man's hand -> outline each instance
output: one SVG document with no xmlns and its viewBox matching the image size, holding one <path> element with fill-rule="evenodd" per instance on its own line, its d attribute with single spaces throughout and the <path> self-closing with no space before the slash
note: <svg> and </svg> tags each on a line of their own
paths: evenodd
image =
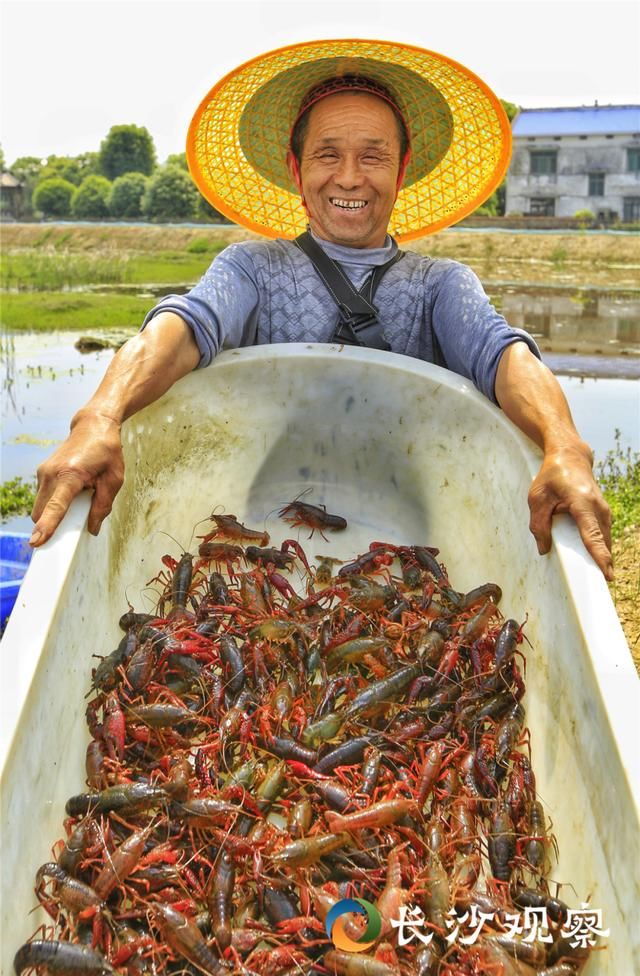
<svg viewBox="0 0 640 976">
<path fill-rule="evenodd" d="M 551 523 L 554 513 L 568 512 L 576 522 L 584 545 L 607 579 L 612 580 L 614 575 L 611 551 L 611 513 L 593 476 L 591 452 L 585 444 L 583 447 L 564 448 L 546 454 L 539 472 L 532 483 L 528 497 L 530 512 L 530 529 L 535 538 L 540 555 L 547 553 L 551 546 Z"/>
<path fill-rule="evenodd" d="M 42 545 L 53 535 L 75 496 L 86 488 L 94 488 L 94 494 L 88 521 L 88 530 L 95 535 L 111 509 L 113 501 L 123 482 L 124 466 L 120 435 L 121 423 L 143 408 L 156 401 L 178 380 L 199 365 L 200 353 L 191 329 L 179 316 L 171 312 L 162 312 L 155 317 L 143 331 L 126 342 L 115 355 L 93 397 L 73 418 L 70 436 L 38 470 L 38 492 L 32 514 L 36 524 L 30 541 L 33 546 Z"/>
<path fill-rule="evenodd" d="M 557 381 L 549 369 L 532 354 L 524 342 L 515 342 L 503 352 L 498 367 L 495 386 L 496 399 L 506 415 L 543 450 L 544 458 L 541 467 L 529 490 L 530 526 L 541 554 L 547 553 L 551 545 L 551 521 L 555 513 L 567 512 L 574 518 L 585 546 L 607 579 L 613 579 L 613 565 L 611 553 L 611 514 L 593 477 L 593 456 L 590 448 L 578 435 L 565 397 Z"/>
<path fill-rule="evenodd" d="M 97 536 L 104 518 L 111 512 L 113 501 L 124 480 L 124 464 L 120 435 L 120 425 L 108 416 L 81 412 L 74 419 L 69 437 L 37 470 L 38 490 L 31 518 L 36 523 L 29 543 L 35 547 L 44 544 L 53 534 L 62 520 L 74 498 L 85 488 L 94 488 L 94 493 L 88 520 L 89 532 Z"/>
</svg>

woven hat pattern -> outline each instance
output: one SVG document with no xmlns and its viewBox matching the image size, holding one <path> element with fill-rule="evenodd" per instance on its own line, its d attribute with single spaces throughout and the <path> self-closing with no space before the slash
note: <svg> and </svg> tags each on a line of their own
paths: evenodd
<svg viewBox="0 0 640 976">
<path fill-rule="evenodd" d="M 305 230 L 308 220 L 284 163 L 288 137 L 302 97 L 312 85 L 334 74 L 364 74 L 389 86 L 411 128 L 412 157 L 390 220 L 389 231 L 398 241 L 409 240 L 450 225 L 478 207 L 496 189 L 508 166 L 511 144 L 509 122 L 496 96 L 468 69 L 433 52 L 385 41 L 337 40 L 293 45 L 252 60 L 223 78 L 203 100 L 190 126 L 187 149 L 190 170 L 200 190 L 213 206 L 234 221 L 268 237 L 293 238 Z"/>
</svg>

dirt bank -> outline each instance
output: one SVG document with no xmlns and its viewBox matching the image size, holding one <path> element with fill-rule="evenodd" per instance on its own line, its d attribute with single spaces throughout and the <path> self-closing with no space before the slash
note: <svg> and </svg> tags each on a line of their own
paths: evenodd
<svg viewBox="0 0 640 976">
<path fill-rule="evenodd" d="M 610 591 L 628 643 L 637 670 L 640 675 L 640 525 L 627 530 L 626 534 L 614 543 L 613 550 L 616 580 L 610 585 Z"/>
</svg>

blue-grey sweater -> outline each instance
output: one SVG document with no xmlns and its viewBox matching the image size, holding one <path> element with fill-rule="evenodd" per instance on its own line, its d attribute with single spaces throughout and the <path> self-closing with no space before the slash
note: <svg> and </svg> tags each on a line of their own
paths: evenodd
<svg viewBox="0 0 640 976">
<path fill-rule="evenodd" d="M 198 284 L 184 296 L 170 295 L 162 299 L 146 316 L 143 327 L 161 311 L 173 311 L 192 328 L 201 356 L 199 366 L 208 366 L 220 350 L 256 344 L 291 342 L 331 342 L 338 318 L 337 306 L 306 255 L 291 240 L 247 241 L 230 245 L 216 257 Z M 477 276 L 470 268 L 453 260 L 432 258 L 409 251 L 386 272 L 376 292 L 375 303 L 384 333 L 393 352 L 433 362 L 433 336 L 435 332 L 448 368 L 471 380 L 482 393 L 495 402 L 495 377 L 502 351 L 513 342 L 524 341 L 538 357 L 537 344 L 524 332 L 510 327 L 489 301 Z M 338 261 L 357 289 L 361 286 L 374 267 L 387 262 L 398 246 L 390 236 L 380 249 L 354 249 L 316 239 L 334 261 Z"/>
</svg>

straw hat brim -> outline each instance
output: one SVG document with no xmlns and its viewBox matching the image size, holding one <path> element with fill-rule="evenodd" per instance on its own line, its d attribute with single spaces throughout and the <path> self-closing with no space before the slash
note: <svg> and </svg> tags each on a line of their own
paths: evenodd
<svg viewBox="0 0 640 976">
<path fill-rule="evenodd" d="M 294 238 L 304 231 L 309 220 L 285 165 L 290 133 L 303 97 L 312 86 L 328 78 L 345 74 L 361 74 L 385 85 L 394 96 L 411 132 L 411 159 L 390 219 L 389 232 L 399 241 L 410 240 L 449 226 L 471 213 L 491 195 L 506 173 L 511 153 L 511 126 L 495 94 L 467 68 L 437 53 L 399 43 L 370 40 L 337 40 L 308 42 L 284 47 L 246 62 L 219 81 L 203 99 L 192 120 L 187 139 L 187 157 L 191 173 L 202 195 L 229 219 L 267 237 Z"/>
</svg>

